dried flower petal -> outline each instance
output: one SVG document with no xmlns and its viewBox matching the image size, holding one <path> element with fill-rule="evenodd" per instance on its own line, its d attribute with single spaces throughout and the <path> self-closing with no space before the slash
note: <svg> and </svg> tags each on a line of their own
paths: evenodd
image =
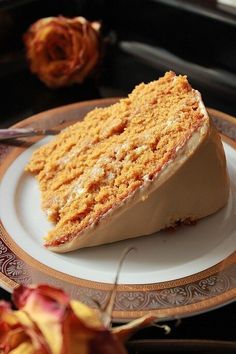
<svg viewBox="0 0 236 354">
<path fill-rule="evenodd" d="M 144 316 L 129 322 L 127 324 L 116 327 L 112 329 L 112 333 L 116 335 L 119 339 L 119 340 L 124 342 L 125 341 L 135 332 L 139 329 L 144 327 L 152 325 L 153 323 L 159 319 L 161 319 L 159 317 L 155 316 L 150 313 Z"/>
<path fill-rule="evenodd" d="M 40 331 L 27 314 L 23 311 L 13 311 L 10 307 L 10 305 L 5 302 L 0 302 L 0 352 L 5 354 L 9 353 L 20 354 L 51 354 L 48 347 L 46 342 L 43 337 Z"/>
</svg>

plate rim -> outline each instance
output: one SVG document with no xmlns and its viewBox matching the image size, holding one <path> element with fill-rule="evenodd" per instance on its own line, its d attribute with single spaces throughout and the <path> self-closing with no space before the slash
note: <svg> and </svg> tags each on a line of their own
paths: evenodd
<svg viewBox="0 0 236 354">
<path fill-rule="evenodd" d="M 102 296 L 105 303 L 107 296 L 112 288 L 112 284 L 99 282 L 78 278 L 53 269 L 37 260 L 32 257 L 18 246 L 4 228 L 0 221 L 0 239 L 3 243 L 2 247 L 7 247 L 8 253 L 12 255 L 18 265 L 25 269 L 25 277 L 20 280 L 16 277 L 8 276 L 1 271 L 0 274 L 0 280 L 6 287 L 12 290 L 21 283 L 30 283 L 31 272 L 36 270 L 48 277 L 51 282 L 55 279 L 68 284 L 73 287 L 78 287 L 89 290 L 93 290 L 94 294 L 100 291 L 106 292 Z M 234 286 L 225 291 L 213 294 L 213 296 L 187 304 L 171 306 L 160 308 L 154 308 L 147 310 L 141 306 L 138 310 L 134 308 L 130 308 L 130 310 L 122 310 L 122 308 L 115 308 L 113 315 L 117 321 L 124 321 L 141 316 L 150 311 L 160 316 L 168 317 L 179 316 L 183 317 L 205 311 L 225 304 L 232 301 L 236 298 L 236 288 Z M 119 284 L 117 288 L 117 297 L 122 297 L 126 293 L 135 296 L 135 293 L 145 293 L 169 291 L 170 293 L 185 286 L 208 280 L 218 274 L 225 276 L 227 272 L 230 272 L 232 267 L 236 266 L 236 252 L 234 252 L 222 261 L 213 266 L 202 271 L 186 277 L 174 280 L 148 284 Z M 53 117 L 59 118 L 57 121 L 58 125 L 63 127 L 64 121 L 60 118 L 69 111 L 83 110 L 87 113 L 86 108 L 90 108 L 106 106 L 116 102 L 119 98 L 106 98 L 75 103 L 59 107 L 42 112 L 21 121 L 13 126 L 20 127 L 47 123 L 50 116 L 50 128 L 52 127 Z M 26 149 L 24 145 L 17 147 L 10 147 L 5 144 L 5 151 L 0 149 L 0 158 L 1 162 L 0 171 L 0 180 L 14 159 Z M 219 119 L 232 124 L 236 127 L 236 120 L 232 117 L 226 114 L 208 107 L 209 114 Z M 223 140 L 236 150 L 236 142 L 228 138 L 223 136 Z M 30 144 L 35 142 L 36 138 L 30 139 Z M 85 298 L 83 302 L 92 302 Z"/>
</svg>

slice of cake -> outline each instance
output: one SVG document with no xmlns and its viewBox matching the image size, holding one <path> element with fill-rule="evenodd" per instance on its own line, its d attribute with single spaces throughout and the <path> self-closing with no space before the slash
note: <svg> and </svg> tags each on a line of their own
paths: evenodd
<svg viewBox="0 0 236 354">
<path fill-rule="evenodd" d="M 80 248 L 102 244 L 149 234 L 185 221 L 193 221 L 214 213 L 226 204 L 228 196 L 229 186 L 224 152 L 220 137 L 214 128 L 203 104 L 199 92 L 191 88 L 185 76 L 177 76 L 171 71 L 157 81 L 137 86 L 128 97 L 107 108 L 97 108 L 87 114 L 83 121 L 75 124 L 62 131 L 55 139 L 35 152 L 26 169 L 36 175 L 42 195 L 42 206 L 50 220 L 55 221 L 55 226 L 45 238 L 45 246 L 52 251 L 65 252 Z"/>
</svg>

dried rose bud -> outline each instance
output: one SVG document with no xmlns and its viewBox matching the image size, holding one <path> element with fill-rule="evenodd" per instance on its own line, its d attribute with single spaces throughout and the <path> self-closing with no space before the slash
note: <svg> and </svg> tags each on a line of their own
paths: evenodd
<svg viewBox="0 0 236 354">
<path fill-rule="evenodd" d="M 77 17 L 71 19 L 61 16 L 57 17 L 50 17 L 39 20 L 32 25 L 30 27 L 24 36 L 24 41 L 26 49 L 26 53 L 30 66 L 31 71 L 39 76 L 40 80 L 44 82 L 48 87 L 55 88 L 70 85 L 74 83 L 82 83 L 86 77 L 90 75 L 94 70 L 98 62 L 100 55 L 100 33 L 99 35 L 100 25 L 98 22 L 90 22 L 82 17 Z"/>
</svg>

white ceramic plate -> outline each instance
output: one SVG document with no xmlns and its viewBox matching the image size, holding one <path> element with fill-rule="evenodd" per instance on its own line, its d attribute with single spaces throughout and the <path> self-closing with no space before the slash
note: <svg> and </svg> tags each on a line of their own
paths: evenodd
<svg viewBox="0 0 236 354">
<path fill-rule="evenodd" d="M 0 199 L 0 279 L 10 290 L 21 283 L 45 282 L 65 288 L 73 297 L 78 297 L 90 306 L 94 306 L 93 298 L 104 304 L 114 281 L 119 258 L 123 250 L 132 244 L 137 250 L 129 254 L 125 261 L 120 275 L 114 311 L 115 318 L 124 320 L 137 317 L 150 311 L 169 317 L 187 315 L 203 311 L 226 303 L 235 298 L 236 266 L 236 149 L 225 141 L 224 145 L 231 184 L 230 196 L 227 206 L 217 213 L 201 220 L 195 226 L 182 226 L 174 232 L 163 231 L 153 235 L 102 246 L 79 250 L 66 254 L 52 253 L 43 247 L 43 238 L 52 226 L 47 220 L 40 207 L 40 194 L 35 178 L 24 172 L 24 168 L 33 152 L 37 147 L 47 142 L 48 137 L 25 149 L 3 147 L 0 145 L 1 174 Z M 95 106 L 110 104 L 111 100 L 80 103 L 43 113 L 22 122 L 19 126 L 25 126 L 33 122 L 43 122 L 42 127 L 64 118 L 69 121 L 75 119 L 82 119 L 84 113 Z M 222 114 L 214 111 L 214 118 L 220 120 Z"/>
</svg>

